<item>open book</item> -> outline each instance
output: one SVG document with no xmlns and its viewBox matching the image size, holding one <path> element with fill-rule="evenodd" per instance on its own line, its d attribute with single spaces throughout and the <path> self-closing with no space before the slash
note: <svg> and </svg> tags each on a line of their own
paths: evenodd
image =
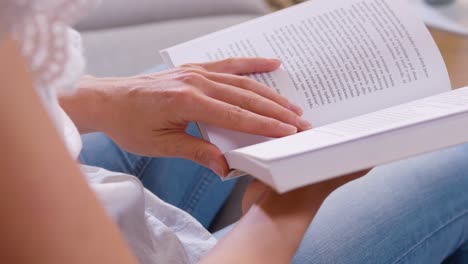
<svg viewBox="0 0 468 264">
<path fill-rule="evenodd" d="M 255 74 L 249 76 L 265 84 L 304 108 L 304 118 L 313 123 L 314 129 L 279 139 L 273 139 L 235 132 L 199 123 L 203 136 L 222 150 L 231 168 L 247 172 L 280 192 L 285 192 L 296 188 L 399 159 L 468 141 L 468 88 L 452 90 L 447 71 L 440 53 L 427 28 L 412 12 L 407 0 L 314 0 L 163 50 L 161 54 L 168 65 L 177 66 L 184 64 L 217 60 L 229 57 L 275 57 L 282 60 L 282 67 L 274 72 Z"/>
</svg>

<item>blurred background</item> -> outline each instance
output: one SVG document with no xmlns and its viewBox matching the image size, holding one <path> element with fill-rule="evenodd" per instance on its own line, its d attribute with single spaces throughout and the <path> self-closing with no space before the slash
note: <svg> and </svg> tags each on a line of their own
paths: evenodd
<svg viewBox="0 0 468 264">
<path fill-rule="evenodd" d="M 89 65 L 89 73 L 97 75 L 125 75 L 139 73 L 163 62 L 159 59 L 158 50 L 234 24 L 242 22 L 304 1 L 304 0 L 202 0 L 195 1 L 179 0 L 165 1 L 161 0 L 103 0 L 99 8 L 89 16 L 80 22 L 77 27 L 85 36 L 85 47 L 88 53 Z M 408 0 L 414 8 L 419 16 L 431 27 L 449 32 L 468 35 L 468 0 Z"/>
<path fill-rule="evenodd" d="M 412 5 L 419 16 L 424 21 L 430 26 L 456 33 L 466 35 L 468 35 L 468 0 L 408 0 Z"/>
<path fill-rule="evenodd" d="M 409 1 L 421 18 L 428 24 L 434 27 L 461 34 L 468 35 L 468 0 L 406 0 Z M 266 0 L 272 9 L 281 9 L 291 5 L 305 1 L 303 0 Z"/>
</svg>

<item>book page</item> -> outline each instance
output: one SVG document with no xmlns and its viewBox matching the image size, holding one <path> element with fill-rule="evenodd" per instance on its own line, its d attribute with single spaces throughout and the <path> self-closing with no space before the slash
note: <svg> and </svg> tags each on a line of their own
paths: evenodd
<svg viewBox="0 0 468 264">
<path fill-rule="evenodd" d="M 342 143 L 364 138 L 373 135 L 400 129 L 401 128 L 415 125 L 462 113 L 468 113 L 468 87 L 447 92 L 384 109 L 324 126 L 292 136 L 239 149 L 234 151 L 263 160 L 274 160 L 293 156 Z M 409 147 L 412 142 L 407 142 Z"/>
<path fill-rule="evenodd" d="M 302 107 L 305 111 L 304 117 L 317 127 L 380 109 L 450 90 L 450 81 L 442 58 L 430 34 L 424 25 L 412 12 L 406 0 L 312 0 L 305 3 L 207 36 L 163 51 L 164 57 L 169 58 L 175 67 L 185 63 L 210 61 L 233 57 L 276 57 L 283 61 L 281 68 L 275 72 L 254 74 L 249 76 L 263 83 Z M 219 140 L 236 138 L 223 148 L 223 151 L 269 139 L 260 137 L 248 137 L 242 133 L 230 132 L 218 128 L 206 127 L 209 139 L 216 144 Z"/>
</svg>

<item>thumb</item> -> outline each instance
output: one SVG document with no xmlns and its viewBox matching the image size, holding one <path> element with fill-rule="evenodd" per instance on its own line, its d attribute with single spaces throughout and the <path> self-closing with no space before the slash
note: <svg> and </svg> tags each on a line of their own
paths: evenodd
<svg viewBox="0 0 468 264">
<path fill-rule="evenodd" d="M 202 139 L 189 135 L 185 133 L 181 134 L 177 141 L 178 145 L 175 149 L 176 151 L 175 156 L 182 157 L 193 161 L 204 166 L 209 168 L 218 175 L 223 177 L 227 175 L 229 168 L 222 152 L 214 145 Z"/>
</svg>

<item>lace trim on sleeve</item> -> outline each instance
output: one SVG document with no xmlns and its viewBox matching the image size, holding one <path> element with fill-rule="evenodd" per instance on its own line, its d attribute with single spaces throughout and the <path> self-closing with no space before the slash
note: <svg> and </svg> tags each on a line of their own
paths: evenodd
<svg viewBox="0 0 468 264">
<path fill-rule="evenodd" d="M 6 34 L 10 34 L 20 42 L 22 46 L 22 52 L 29 61 L 35 80 L 37 88 L 42 90 L 47 88 L 55 90 L 64 89 L 72 89 L 77 79 L 82 75 L 84 68 L 84 61 L 78 34 L 71 32 L 68 25 L 72 24 L 80 17 L 94 7 L 97 1 L 89 0 L 2 0 L 0 4 L 0 39 Z"/>
</svg>

